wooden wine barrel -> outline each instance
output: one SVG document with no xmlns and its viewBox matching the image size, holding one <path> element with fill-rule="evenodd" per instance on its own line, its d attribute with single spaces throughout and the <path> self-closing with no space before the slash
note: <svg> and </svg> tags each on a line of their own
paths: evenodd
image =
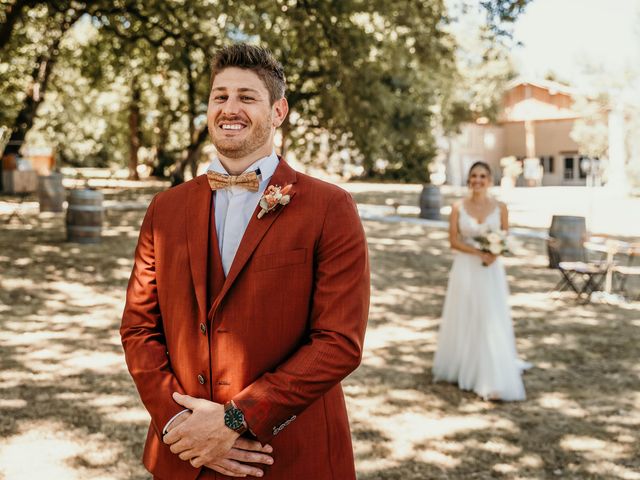
<svg viewBox="0 0 640 480">
<path fill-rule="evenodd" d="M 51 175 L 38 177 L 38 195 L 40 207 L 40 212 L 62 212 L 65 198 L 65 190 L 62 183 L 63 175 L 58 173 L 52 173 Z"/>
<path fill-rule="evenodd" d="M 96 243 L 100 242 L 103 216 L 103 194 L 97 191 L 88 189 L 86 190 L 72 190 L 68 198 L 68 204 L 66 220 L 67 232 L 67 237 L 68 241 L 82 243 Z"/>
<path fill-rule="evenodd" d="M 441 218 L 440 212 L 442 201 L 442 196 L 439 187 L 431 184 L 425 184 L 420 196 L 419 204 L 420 208 L 420 218 L 436 220 L 440 220 Z"/>
<path fill-rule="evenodd" d="M 560 261 L 584 261 L 585 257 L 585 252 L 583 244 L 586 239 L 586 222 L 585 217 L 575 216 L 569 216 L 553 215 L 549 232 L 549 236 L 558 240 L 559 255 Z M 549 264 L 550 268 L 557 268 L 557 262 L 553 261 L 550 254 L 549 259 Z"/>
</svg>

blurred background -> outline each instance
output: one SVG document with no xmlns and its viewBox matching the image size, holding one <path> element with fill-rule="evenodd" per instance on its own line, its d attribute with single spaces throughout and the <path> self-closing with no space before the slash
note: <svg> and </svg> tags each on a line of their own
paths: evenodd
<svg viewBox="0 0 640 480">
<path fill-rule="evenodd" d="M 368 239 L 372 273 L 371 309 L 362 366 L 344 381 L 359 480 L 494 479 L 640 479 L 640 169 L 640 0 L 56 0 L 0 0 L 0 480 L 149 479 L 140 461 L 149 419 L 126 369 L 118 329 L 140 223 L 153 194 L 201 174 L 215 154 L 206 129 L 210 57 L 220 46 L 242 41 L 269 46 L 285 66 L 291 111 L 277 135 L 278 150 L 295 168 L 343 186 L 356 200 Z M 446 222 L 452 203 L 465 195 L 467 170 L 477 160 L 489 162 L 493 171 L 492 195 L 508 204 L 516 248 L 504 259 L 511 291 L 510 301 L 519 354 L 535 366 L 525 376 L 527 402 L 498 404 L 431 380 L 431 367 L 451 260 Z"/>
<path fill-rule="evenodd" d="M 107 168 L 133 179 L 150 177 L 170 178 L 174 184 L 192 176 L 211 154 L 205 120 L 209 81 L 208 60 L 219 46 L 236 41 L 258 42 L 269 46 L 282 61 L 288 76 L 290 113 L 278 140 L 282 153 L 301 168 L 321 170 L 339 179 L 377 180 L 464 185 L 468 165 L 481 158 L 494 165 L 496 183 L 535 186 L 613 185 L 630 191 L 640 183 L 640 12 L 636 0 L 614 0 L 604 9 L 598 0 L 469 0 L 375 1 L 251 1 L 215 0 L 135 1 L 67 1 L 2 0 L 0 34 L 0 133 L 4 172 L 31 168 L 42 174 L 53 168 Z"/>
</svg>

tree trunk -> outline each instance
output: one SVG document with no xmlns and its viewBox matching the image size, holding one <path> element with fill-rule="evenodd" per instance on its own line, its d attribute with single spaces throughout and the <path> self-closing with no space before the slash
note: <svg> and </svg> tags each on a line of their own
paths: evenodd
<svg viewBox="0 0 640 480">
<path fill-rule="evenodd" d="M 201 148 L 209 136 L 206 124 L 198 134 L 195 140 L 191 143 L 183 154 L 182 158 L 176 165 L 171 176 L 171 184 L 174 186 L 184 182 L 184 171 L 187 164 L 197 164 L 197 161 Z"/>
<path fill-rule="evenodd" d="M 370 179 L 374 178 L 374 172 L 373 165 L 372 161 L 366 158 L 363 161 L 362 165 L 363 167 L 363 171 L 362 178 L 366 179 Z"/>
<path fill-rule="evenodd" d="M 14 122 L 11 135 L 5 150 L 5 154 L 17 154 L 25 140 L 27 133 L 32 127 L 35 120 L 37 109 L 42 101 L 48 81 L 55 60 L 53 52 L 50 57 L 40 56 L 37 62 L 37 66 L 33 75 L 34 81 Z"/>
<path fill-rule="evenodd" d="M 171 176 L 171 184 L 176 185 L 184 182 L 184 171 L 188 165 L 194 179 L 197 174 L 197 166 L 200 149 L 208 137 L 208 129 L 206 125 L 198 132 L 195 131 L 196 106 L 196 89 L 197 75 L 194 69 L 194 62 L 191 62 L 189 50 L 186 50 L 182 58 L 186 68 L 189 129 L 190 144 L 183 153 L 182 157 L 176 164 Z"/>
<path fill-rule="evenodd" d="M 196 142 L 195 122 L 196 114 L 196 73 L 194 70 L 195 66 L 194 62 L 191 62 L 189 49 L 186 49 L 184 58 L 187 68 L 187 74 L 188 80 L 187 84 L 188 88 L 187 91 L 189 115 L 189 133 L 190 145 Z M 197 177 L 197 155 L 190 154 L 192 155 L 187 155 L 187 162 L 185 166 L 188 165 L 190 169 L 193 178 Z"/>
<path fill-rule="evenodd" d="M 44 97 L 52 71 L 58 56 L 60 43 L 66 32 L 75 22 L 83 12 L 74 12 L 72 17 L 63 22 L 58 36 L 48 48 L 46 53 L 40 56 L 37 61 L 32 74 L 33 82 L 24 101 L 23 105 L 16 118 L 13 125 L 12 132 L 4 152 L 6 154 L 17 154 L 25 139 L 27 134 L 32 127 L 36 117 L 37 109 Z"/>
<path fill-rule="evenodd" d="M 139 122 L 140 112 L 141 92 L 138 79 L 139 78 L 135 77 L 132 84 L 131 101 L 129 109 L 129 161 L 128 165 L 129 171 L 129 179 L 134 180 L 139 180 L 137 169 L 138 163 L 138 151 L 140 147 Z"/>
<path fill-rule="evenodd" d="M 156 153 L 155 161 L 152 172 L 152 176 L 161 178 L 165 178 L 165 169 L 175 162 L 167 150 L 167 146 L 169 137 L 169 126 L 171 121 L 168 115 L 161 114 L 157 117 L 155 126 L 157 130 L 157 137 L 155 138 L 154 145 Z M 158 102 L 157 107 L 160 112 L 169 112 L 170 105 L 161 83 L 158 87 L 157 94 Z M 163 74 L 163 79 L 166 78 Z"/>
</svg>

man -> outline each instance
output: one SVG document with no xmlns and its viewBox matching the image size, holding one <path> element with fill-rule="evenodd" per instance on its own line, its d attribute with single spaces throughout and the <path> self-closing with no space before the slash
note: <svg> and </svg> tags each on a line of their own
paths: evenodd
<svg viewBox="0 0 640 480">
<path fill-rule="evenodd" d="M 248 475 L 276 480 L 355 480 L 355 473 L 349 427 L 340 381 L 360 364 L 369 300 L 369 270 L 365 236 L 352 198 L 341 189 L 294 171 L 274 153 L 274 133 L 288 115 L 283 67 L 263 48 L 241 44 L 222 49 L 213 60 L 207 125 L 218 154 L 206 174 L 154 197 L 142 224 L 120 332 L 128 366 L 151 419 L 143 461 L 155 478 L 168 480 L 221 479 Z"/>
</svg>

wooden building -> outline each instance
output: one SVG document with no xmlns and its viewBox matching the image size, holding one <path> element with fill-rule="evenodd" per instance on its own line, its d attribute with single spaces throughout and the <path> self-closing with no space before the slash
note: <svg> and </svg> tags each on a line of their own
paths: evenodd
<svg viewBox="0 0 640 480">
<path fill-rule="evenodd" d="M 580 117 L 572 108 L 575 91 L 569 87 L 552 81 L 531 81 L 519 79 L 509 84 L 504 96 L 502 111 L 496 124 L 491 124 L 485 119 L 480 119 L 476 122 L 463 124 L 460 135 L 450 140 L 449 156 L 447 168 L 447 182 L 454 185 L 465 184 L 468 169 L 475 161 L 484 160 L 493 166 L 497 182 L 501 178 L 500 158 L 513 156 L 524 163 L 525 171 L 519 183 L 526 182 L 526 177 L 534 180 L 530 183 L 541 185 L 586 185 L 586 175 L 579 165 L 585 157 L 580 155 L 577 143 L 570 136 L 575 121 Z M 539 164 L 537 173 L 530 168 Z"/>
</svg>

